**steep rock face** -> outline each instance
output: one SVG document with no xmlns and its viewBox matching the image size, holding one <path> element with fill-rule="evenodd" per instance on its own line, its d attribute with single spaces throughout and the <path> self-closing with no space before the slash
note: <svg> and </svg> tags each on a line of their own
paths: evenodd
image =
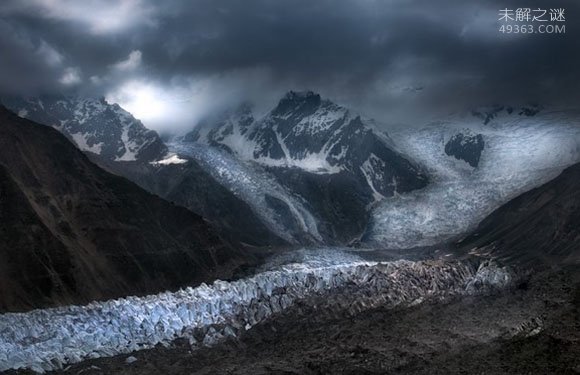
<svg viewBox="0 0 580 375">
<path fill-rule="evenodd" d="M 195 160 L 184 156 L 180 156 L 181 163 L 155 164 L 109 162 L 104 165 L 105 169 L 121 175 L 136 183 L 146 190 L 158 195 L 168 201 L 186 208 L 208 220 L 221 237 L 232 242 L 239 242 L 253 246 L 286 245 L 290 243 L 268 228 L 255 212 L 254 208 L 226 187 L 221 184 L 204 168 Z"/>
<path fill-rule="evenodd" d="M 458 247 L 476 254 L 491 254 L 498 257 L 523 262 L 572 263 L 578 264 L 580 260 L 580 163 L 565 169 L 556 179 L 523 194 L 503 205 L 482 221 L 475 232 L 457 244 Z"/>
<path fill-rule="evenodd" d="M 351 174 L 344 172 L 329 174 L 306 173 L 297 168 L 284 168 L 272 167 L 267 169 L 278 181 L 299 197 L 304 197 L 306 208 L 316 216 L 317 229 L 327 244 L 346 244 L 357 239 L 365 229 L 368 221 L 369 214 L 366 202 L 373 202 L 373 197 Z"/>
<path fill-rule="evenodd" d="M 119 105 L 107 103 L 104 98 L 96 99 L 86 99 L 58 96 L 33 98 L 3 98 L 2 103 L 8 108 L 22 117 L 27 118 L 38 123 L 51 126 L 58 130 L 68 138 L 81 150 L 95 154 L 104 160 L 115 161 L 141 161 L 148 162 L 162 158 L 167 152 L 167 148 L 156 132 L 148 129 L 128 112 L 122 109 Z"/>
<path fill-rule="evenodd" d="M 222 270 L 221 265 L 241 260 L 239 256 L 215 234 L 203 219 L 183 208 L 176 207 L 150 194 L 123 178 L 109 174 L 92 163 L 57 131 L 21 118 L 0 106 L 0 237 L 0 310 L 17 310 L 64 303 L 82 303 L 90 300 L 153 292 L 181 286 L 212 278 Z"/>
<path fill-rule="evenodd" d="M 475 168 L 478 166 L 480 158 L 485 146 L 484 138 L 482 134 L 472 134 L 468 132 L 466 133 L 458 133 L 451 137 L 445 145 L 445 152 L 447 155 L 455 157 L 456 159 L 465 161 L 471 166 Z"/>
<path fill-rule="evenodd" d="M 302 200 L 317 219 L 319 232 L 326 243 L 345 243 L 359 237 L 366 226 L 369 206 L 384 198 L 427 186 L 428 179 L 424 172 L 416 165 L 397 152 L 388 136 L 376 130 L 373 122 L 362 117 L 311 92 L 290 92 L 279 101 L 277 106 L 262 118 L 256 119 L 248 105 L 243 105 L 238 109 L 204 121 L 197 128 L 182 139 L 182 145 L 193 142 L 202 143 L 231 154 L 240 160 L 257 164 L 265 169 L 291 194 Z"/>
<path fill-rule="evenodd" d="M 309 244 L 321 241 L 321 237 L 318 232 L 316 220 L 306 205 L 303 199 L 294 195 L 261 166 L 256 164 L 243 161 L 230 154 L 200 143 L 190 143 L 186 145 L 171 143 L 170 149 L 192 159 L 210 176 L 233 195 L 244 202 L 260 220 L 263 225 L 276 236 L 291 244 Z M 233 212 L 234 217 L 237 217 L 237 226 L 253 218 L 244 217 L 242 212 Z M 189 195 L 190 185 L 181 185 L 186 189 L 184 193 Z M 181 195 L 180 191 L 174 192 Z"/>
<path fill-rule="evenodd" d="M 280 100 L 277 106 L 264 117 L 256 121 L 248 104 L 211 121 L 206 120 L 197 129 L 185 136 L 184 140 L 202 142 L 230 151 L 245 160 L 251 160 L 267 166 L 278 167 L 297 168 L 305 172 L 320 174 L 332 174 L 344 171 L 356 177 L 364 188 L 377 198 L 391 196 L 396 192 L 403 192 L 423 187 L 427 182 L 427 178 L 418 167 L 395 151 L 388 137 L 375 129 L 372 121 L 364 119 L 345 108 L 323 99 L 317 94 L 310 92 L 290 92 Z"/>
<path fill-rule="evenodd" d="M 185 207 L 211 221 L 222 237 L 256 246 L 288 244 L 265 226 L 249 206 L 217 182 L 207 171 L 203 170 L 195 160 L 183 158 L 168 151 L 167 147 L 156 132 L 148 129 L 128 112 L 116 104 L 109 104 L 103 99 L 90 99 L 59 96 L 30 98 L 2 98 L 2 102 L 21 117 L 55 128 L 67 137 L 95 163 L 110 172 L 127 178 L 147 190 L 177 204 Z"/>
</svg>

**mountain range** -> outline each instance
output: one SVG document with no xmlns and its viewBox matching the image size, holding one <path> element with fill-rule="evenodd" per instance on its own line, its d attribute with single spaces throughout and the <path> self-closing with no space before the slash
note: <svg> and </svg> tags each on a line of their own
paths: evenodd
<svg viewBox="0 0 580 375">
<path fill-rule="evenodd" d="M 353 242 L 369 229 L 367 219 L 378 212 L 389 220 L 388 225 L 400 231 L 380 230 L 389 241 L 440 240 L 435 246 L 469 258 L 468 269 L 475 257 L 511 265 L 537 265 L 555 267 L 578 264 L 580 196 L 579 188 L 580 166 L 577 161 L 577 126 L 568 112 L 495 112 L 493 116 L 470 116 L 478 122 L 434 123 L 406 138 L 399 133 L 385 135 L 370 121 L 313 93 L 288 93 L 271 111 L 257 119 L 247 104 L 204 121 L 191 132 L 166 143 L 119 107 L 98 99 L 99 109 L 85 100 L 70 98 L 56 107 L 77 108 L 79 102 L 95 111 L 95 116 L 109 116 L 82 131 L 71 122 L 41 125 L 29 120 L 29 109 L 22 107 L 15 113 L 0 107 L 0 238 L 0 311 L 18 311 L 171 290 L 212 280 L 234 278 L 255 264 L 250 246 L 269 246 L 265 253 L 280 252 L 281 271 L 295 267 L 300 273 L 308 262 L 296 260 L 308 250 L 284 252 L 287 245 L 331 245 Z M 329 251 L 331 261 L 338 265 L 388 252 L 379 243 L 371 253 L 354 251 L 343 260 L 336 249 Z M 451 228 L 464 239 L 448 244 L 445 230 Z M 141 141 L 122 135 L 128 123 L 140 137 Z M 483 275 L 496 284 L 506 281 L 483 270 Z M 461 228 L 457 222 L 479 221 L 479 226 Z M 524 168 L 532 160 L 540 162 L 533 171 Z M 220 290 L 224 284 L 218 281 L 211 287 Z M 314 259 L 315 269 L 326 261 Z M 558 175 L 563 165 L 574 164 Z M 421 236 L 414 235 L 413 229 L 419 227 Z M 406 249 L 407 256 L 418 249 Z M 133 157 L 123 158 L 130 149 Z M 203 283 L 198 290 L 209 290 Z"/>
<path fill-rule="evenodd" d="M 480 108 L 473 112 L 461 112 L 415 127 L 400 127 L 390 131 L 390 135 L 397 147 L 426 170 L 431 181 L 425 188 L 382 200 L 372 211 L 368 228 L 362 239 L 367 246 L 403 249 L 428 246 L 455 242 L 467 233 L 475 229 L 479 223 L 496 209 L 521 194 L 542 185 L 555 178 L 567 167 L 580 162 L 580 112 L 573 108 L 540 108 L 536 106 L 512 106 L 503 105 Z"/>
<path fill-rule="evenodd" d="M 213 119 L 204 121 L 184 137 L 184 141 L 200 142 L 223 149 L 236 155 L 242 159 L 254 161 L 273 170 L 277 168 L 296 169 L 314 174 L 327 175 L 344 173 L 357 180 L 365 195 L 376 200 L 425 186 L 428 180 L 417 165 L 396 151 L 392 141 L 387 134 L 377 130 L 372 120 L 367 119 L 312 92 L 296 92 L 290 91 L 281 99 L 276 107 L 259 119 L 255 119 L 250 106 L 246 104 Z"/>
<path fill-rule="evenodd" d="M 183 206 L 202 216 L 211 222 L 222 237 L 254 245 L 287 244 L 285 240 L 279 238 L 268 229 L 247 204 L 225 188 L 194 160 L 180 158 L 168 152 L 168 148 L 156 132 L 148 129 L 136 118 L 116 104 L 110 104 L 103 98 L 84 98 L 65 96 L 43 96 L 30 98 L 16 97 L 4 97 L 0 100 L 8 108 L 21 117 L 52 127 L 60 132 L 89 157 L 92 161 L 111 173 L 128 178 L 143 188 L 170 201 Z"/>
<path fill-rule="evenodd" d="M 378 130 L 373 122 L 312 92 L 294 92 L 290 91 L 280 100 L 276 107 L 260 118 L 256 118 L 249 105 L 243 105 L 236 109 L 203 121 L 192 131 L 179 140 L 182 150 L 189 143 L 200 143 L 226 152 L 238 159 L 256 166 L 275 179 L 291 195 L 304 202 L 305 207 L 316 218 L 318 232 L 325 243 L 345 244 L 359 238 L 367 225 L 370 208 L 384 198 L 422 188 L 428 184 L 428 177 L 421 167 L 399 152 L 388 135 Z"/>
<path fill-rule="evenodd" d="M 10 97 L 2 98 L 2 103 L 20 116 L 42 124 L 48 125 L 58 130 L 73 142 L 80 150 L 91 153 L 106 161 L 135 161 L 148 162 L 160 159 L 167 154 L 167 148 L 156 132 L 148 129 L 139 121 L 117 104 L 109 104 L 104 99 L 74 98 L 62 96 L 42 96 L 34 98 Z"/>
<path fill-rule="evenodd" d="M 424 187 L 430 181 L 422 168 L 397 151 L 391 139 L 375 127 L 373 122 L 312 92 L 289 92 L 279 101 L 278 106 L 257 120 L 248 104 L 203 120 L 191 132 L 165 145 L 157 133 L 147 130 L 139 121 L 115 104 L 108 104 L 104 99 L 54 98 L 5 98 L 2 102 L 19 115 L 53 127 L 70 139 L 94 161 L 106 170 L 130 179 L 149 191 L 199 214 L 208 219 L 225 238 L 256 246 L 328 243 L 345 244 L 357 240 L 365 230 L 372 206 L 382 199 Z M 254 181 L 253 187 L 241 186 L 243 181 Z"/>
</svg>

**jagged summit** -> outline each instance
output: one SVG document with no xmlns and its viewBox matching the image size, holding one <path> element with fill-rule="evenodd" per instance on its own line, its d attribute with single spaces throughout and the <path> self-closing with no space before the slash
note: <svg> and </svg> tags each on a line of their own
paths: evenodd
<svg viewBox="0 0 580 375">
<path fill-rule="evenodd" d="M 311 98 L 316 98 L 320 99 L 320 95 L 310 90 L 297 91 L 289 90 L 284 96 L 281 100 L 303 100 Z"/>
<path fill-rule="evenodd" d="M 157 133 L 148 129 L 130 113 L 126 111 L 117 104 L 109 104 L 104 97 L 96 98 L 84 98 L 60 96 L 45 96 L 34 98 L 2 98 L 2 103 L 8 108 L 20 116 L 57 129 L 73 142 L 77 147 L 83 151 L 98 155 L 102 160 L 115 162 L 126 161 L 148 162 L 160 159 L 167 154 L 167 149 Z"/>
<path fill-rule="evenodd" d="M 261 118 L 256 119 L 247 107 L 225 113 L 223 117 L 212 122 L 205 121 L 196 129 L 183 138 L 187 141 L 200 142 L 223 149 L 245 160 L 251 160 L 269 167 L 290 168 L 298 168 L 310 173 L 325 174 L 333 174 L 344 172 L 358 176 L 377 199 L 383 196 L 390 196 L 398 189 L 405 190 L 424 186 L 426 179 L 415 165 L 393 150 L 387 142 L 388 137 L 375 129 L 370 122 L 346 108 L 332 102 L 311 91 L 296 92 L 290 90 L 279 102 L 277 106 Z"/>
<path fill-rule="evenodd" d="M 312 92 L 289 92 L 280 101 L 276 107 L 258 119 L 250 112 L 228 111 L 218 120 L 205 122 L 183 138 L 180 150 L 189 149 L 196 150 L 194 157 L 204 159 L 217 170 L 224 172 L 223 163 L 217 163 L 216 159 L 226 159 L 242 168 L 234 173 L 228 168 L 228 173 L 220 172 L 218 177 L 234 191 L 248 191 L 248 181 L 272 181 L 287 197 L 286 202 L 294 202 L 287 207 L 258 188 L 252 189 L 245 198 L 262 212 L 274 212 L 273 217 L 266 217 L 269 222 L 282 222 L 281 226 L 289 228 L 289 222 L 306 223 L 298 225 L 311 228 L 303 217 L 291 212 L 302 212 L 303 203 L 295 204 L 294 196 L 299 198 L 296 202 L 306 202 L 305 208 L 316 218 L 317 226 L 315 232 L 331 243 L 347 243 L 362 233 L 367 221 L 369 207 L 380 199 L 424 187 L 429 180 L 421 168 L 394 149 L 391 140 L 384 134 L 377 130 L 372 122 L 343 107 L 323 98 Z M 230 155 L 220 157 L 212 154 L 218 149 Z M 205 152 L 200 152 L 200 146 L 210 146 Z M 256 173 L 264 173 L 263 177 L 256 177 Z M 244 170 L 243 165 L 253 166 Z"/>
<path fill-rule="evenodd" d="M 321 106 L 322 100 L 320 95 L 310 91 L 294 92 L 296 91 L 288 91 L 279 102 L 276 108 L 272 112 L 273 115 L 283 115 L 293 111 L 311 112 L 315 111 L 317 107 Z"/>
</svg>

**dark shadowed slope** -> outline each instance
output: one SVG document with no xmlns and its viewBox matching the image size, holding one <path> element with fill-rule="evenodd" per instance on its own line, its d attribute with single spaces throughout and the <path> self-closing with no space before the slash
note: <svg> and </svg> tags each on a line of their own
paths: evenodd
<svg viewBox="0 0 580 375">
<path fill-rule="evenodd" d="M 289 244 L 269 229 L 249 205 L 221 184 L 194 160 L 177 158 L 177 163 L 168 162 L 174 154 L 169 152 L 165 144 L 156 132 L 146 128 L 139 120 L 118 105 L 109 103 L 103 98 L 86 98 L 58 95 L 26 98 L 16 97 L 0 97 L 2 104 L 21 117 L 55 128 L 88 156 L 90 160 L 105 170 L 133 181 L 146 190 L 176 204 L 183 206 L 207 219 L 223 238 L 256 246 Z"/>
<path fill-rule="evenodd" d="M 201 217 L 150 194 L 125 179 L 109 174 L 92 163 L 63 136 L 55 130 L 19 117 L 0 106 L 0 311 L 20 310 L 62 303 L 81 303 L 94 299 L 118 297 L 123 295 L 156 292 L 211 278 L 227 268 L 221 266 L 239 260 L 230 247 L 223 243 Z"/>
<path fill-rule="evenodd" d="M 462 249 L 481 254 L 490 252 L 494 256 L 509 260 L 519 261 L 524 263 L 542 261 L 552 264 L 557 263 L 580 263 L 580 163 L 566 169 L 558 177 L 546 184 L 523 194 L 504 205 L 487 217 L 479 226 L 473 234 L 456 245 Z"/>
<path fill-rule="evenodd" d="M 249 205 L 215 180 L 207 170 L 194 160 L 187 158 L 184 164 L 169 164 L 165 165 L 135 162 L 116 162 L 106 161 L 93 154 L 87 153 L 88 157 L 104 169 L 114 174 L 120 175 L 136 183 L 146 190 L 158 195 L 168 201 L 184 207 L 204 217 L 216 230 L 222 238 L 235 242 L 240 242 L 253 246 L 288 245 L 286 241 L 278 236 L 267 227 Z"/>
</svg>

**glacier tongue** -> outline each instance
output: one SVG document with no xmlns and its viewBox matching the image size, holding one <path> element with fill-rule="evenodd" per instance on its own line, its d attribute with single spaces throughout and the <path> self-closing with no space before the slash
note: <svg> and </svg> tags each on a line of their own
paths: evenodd
<svg viewBox="0 0 580 375">
<path fill-rule="evenodd" d="M 325 293 L 330 296 L 326 308 L 345 308 L 353 312 L 380 305 L 410 305 L 428 298 L 440 298 L 456 294 L 473 294 L 508 285 L 514 276 L 508 269 L 485 263 L 480 264 L 479 268 L 468 262 L 424 261 L 368 262 L 340 263 L 319 267 L 283 265 L 274 270 L 263 272 L 249 278 L 231 282 L 220 281 L 174 292 L 142 297 L 131 297 L 103 302 L 94 302 L 86 306 L 71 306 L 20 313 L 0 314 L 0 370 L 28 368 L 40 372 L 62 368 L 65 364 L 78 362 L 85 359 L 111 356 L 152 347 L 158 344 L 167 345 L 177 338 L 187 338 L 193 346 L 211 346 L 226 337 L 232 336 L 289 307 L 296 301 Z M 341 295 L 340 290 L 350 289 Z"/>
</svg>

